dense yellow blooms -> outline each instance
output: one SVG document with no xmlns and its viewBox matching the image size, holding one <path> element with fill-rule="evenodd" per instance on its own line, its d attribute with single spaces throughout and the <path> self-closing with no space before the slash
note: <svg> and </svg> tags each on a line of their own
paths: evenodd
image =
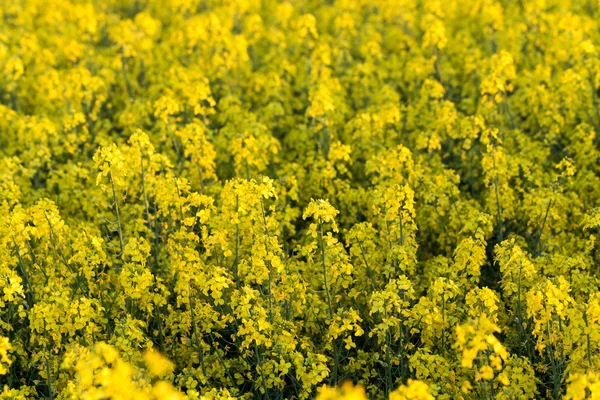
<svg viewBox="0 0 600 400">
<path fill-rule="evenodd" d="M 11 360 L 9 357 L 9 352 L 12 348 L 8 340 L 8 338 L 4 337 L 0 337 L 0 375 L 4 375 L 8 373 L 8 368 L 11 364 Z"/>
<path fill-rule="evenodd" d="M 567 0 L 0 0 L 0 399 L 443 399 L 600 399 L 600 2 Z"/>
</svg>

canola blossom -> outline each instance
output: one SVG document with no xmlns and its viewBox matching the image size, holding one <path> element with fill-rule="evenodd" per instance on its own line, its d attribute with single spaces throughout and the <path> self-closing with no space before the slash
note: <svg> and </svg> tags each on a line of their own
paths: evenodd
<svg viewBox="0 0 600 400">
<path fill-rule="evenodd" d="M 594 399 L 600 394 L 600 0 L 8 0 L 0 2 L 0 399 L 320 399 Z"/>
</svg>

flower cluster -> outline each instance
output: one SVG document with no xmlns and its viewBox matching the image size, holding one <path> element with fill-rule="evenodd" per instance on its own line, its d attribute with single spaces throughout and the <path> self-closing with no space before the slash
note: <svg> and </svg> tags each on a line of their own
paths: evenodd
<svg viewBox="0 0 600 400">
<path fill-rule="evenodd" d="M 600 5 L 599 1 L 548 0 L 513 1 L 507 0 L 0 0 L 0 398 L 95 399 L 467 399 L 598 398 L 600 394 Z"/>
</svg>

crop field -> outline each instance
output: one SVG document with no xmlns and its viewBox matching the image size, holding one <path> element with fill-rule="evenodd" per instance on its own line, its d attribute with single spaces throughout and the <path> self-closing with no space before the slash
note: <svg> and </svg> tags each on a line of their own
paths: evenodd
<svg viewBox="0 0 600 400">
<path fill-rule="evenodd" d="M 600 0 L 0 0 L 0 399 L 165 400 L 196 399 L 324 400 L 409 399 L 600 399 Z"/>
</svg>

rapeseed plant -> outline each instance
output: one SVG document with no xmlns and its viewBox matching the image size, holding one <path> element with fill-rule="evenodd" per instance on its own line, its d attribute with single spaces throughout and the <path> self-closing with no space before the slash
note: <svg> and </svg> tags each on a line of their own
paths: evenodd
<svg viewBox="0 0 600 400">
<path fill-rule="evenodd" d="M 600 163 L 600 3 L 596 1 L 546 0 L 515 2 L 504 0 L 260 0 L 24 0 L 0 2 L 0 399 L 8 399 L 406 399 L 583 399 L 600 397 Z"/>
</svg>

